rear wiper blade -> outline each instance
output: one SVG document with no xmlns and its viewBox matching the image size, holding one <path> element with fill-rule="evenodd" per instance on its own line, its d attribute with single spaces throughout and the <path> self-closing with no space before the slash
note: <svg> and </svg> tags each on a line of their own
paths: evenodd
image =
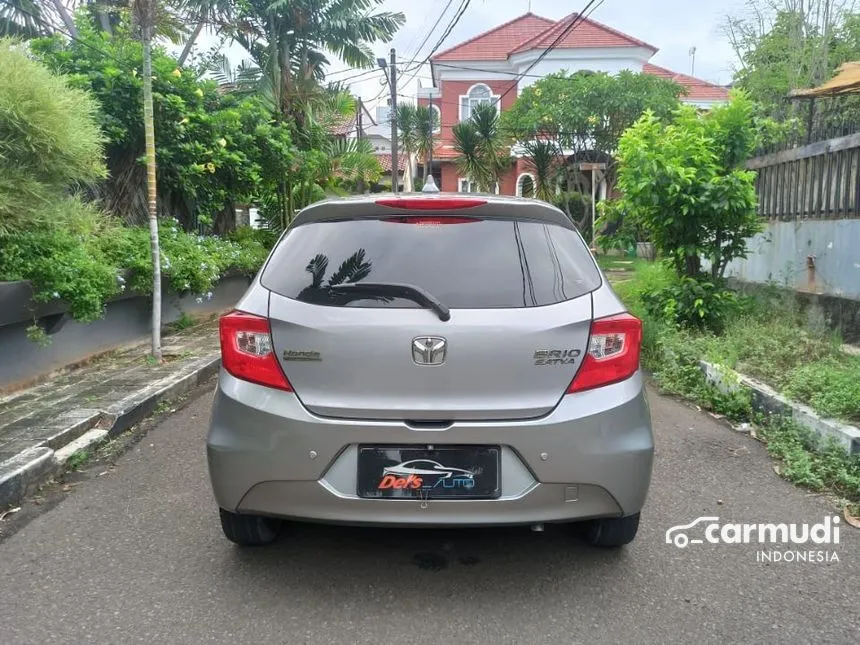
<svg viewBox="0 0 860 645">
<path fill-rule="evenodd" d="M 408 284 L 390 283 L 368 283 L 347 283 L 329 287 L 330 291 L 350 292 L 360 294 L 395 297 L 407 299 L 434 311 L 442 321 L 447 321 L 451 318 L 449 309 L 434 296 L 420 287 Z"/>
</svg>

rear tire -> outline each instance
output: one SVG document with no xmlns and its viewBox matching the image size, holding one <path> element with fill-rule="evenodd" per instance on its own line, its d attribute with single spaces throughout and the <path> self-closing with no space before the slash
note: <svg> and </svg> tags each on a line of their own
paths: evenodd
<svg viewBox="0 0 860 645">
<path fill-rule="evenodd" d="M 605 518 L 587 521 L 584 532 L 585 540 L 592 546 L 608 548 L 616 548 L 631 543 L 637 534 L 640 517 L 640 513 L 618 518 Z"/>
<path fill-rule="evenodd" d="M 250 547 L 266 545 L 274 541 L 278 536 L 282 527 L 283 521 L 263 516 L 236 514 L 219 508 L 222 529 L 225 536 L 237 545 Z"/>
</svg>

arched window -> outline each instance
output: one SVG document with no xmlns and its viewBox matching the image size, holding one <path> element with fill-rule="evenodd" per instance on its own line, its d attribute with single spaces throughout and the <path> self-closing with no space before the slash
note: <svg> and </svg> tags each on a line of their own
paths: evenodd
<svg viewBox="0 0 860 645">
<path fill-rule="evenodd" d="M 434 134 L 438 134 L 441 129 L 441 112 L 439 106 L 434 104 L 430 106 L 431 111 L 434 125 L 433 132 Z"/>
<path fill-rule="evenodd" d="M 472 110 L 477 105 L 488 103 L 494 103 L 498 112 L 499 108 L 499 102 L 500 96 L 494 95 L 489 87 L 481 82 L 471 87 L 466 94 L 460 96 L 460 121 L 468 120 L 471 116 Z"/>
<path fill-rule="evenodd" d="M 529 173 L 523 173 L 518 177 L 516 185 L 516 195 L 522 197 L 533 198 L 535 193 L 535 186 L 534 177 Z"/>
</svg>

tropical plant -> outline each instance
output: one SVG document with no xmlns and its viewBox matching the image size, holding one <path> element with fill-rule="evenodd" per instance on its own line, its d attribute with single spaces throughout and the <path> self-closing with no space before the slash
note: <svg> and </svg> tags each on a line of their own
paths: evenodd
<svg viewBox="0 0 860 645">
<path fill-rule="evenodd" d="M 231 37 L 246 50 L 271 81 L 274 99 L 282 118 L 290 118 L 300 130 L 306 122 L 305 106 L 309 95 L 316 93 L 329 62 L 325 52 L 333 53 L 350 66 L 369 67 L 375 63 L 370 44 L 377 41 L 388 41 L 405 21 L 403 13 L 373 12 L 383 0 L 248 0 L 242 7 L 242 15 L 231 32 Z"/>
<path fill-rule="evenodd" d="M 469 120 L 460 122 L 452 129 L 454 141 L 454 149 L 459 155 L 455 162 L 459 173 L 476 183 L 479 191 L 490 193 L 510 163 L 510 159 L 499 128 L 499 118 L 496 106 L 490 103 L 474 106 Z"/>
<path fill-rule="evenodd" d="M 231 0 L 178 0 L 178 9 L 185 20 L 194 23 L 194 27 L 186 39 L 178 60 L 179 66 L 184 66 L 201 32 L 207 25 L 215 28 L 217 32 L 221 32 L 229 25 L 235 11 L 235 3 Z"/>
<path fill-rule="evenodd" d="M 412 103 L 401 102 L 397 106 L 397 112 L 395 120 L 398 131 L 399 142 L 403 153 L 406 157 L 407 161 L 404 177 L 404 192 L 410 192 L 414 190 L 414 179 L 412 169 L 412 160 L 418 145 L 418 108 Z"/>
<path fill-rule="evenodd" d="M 67 199 L 67 193 L 106 176 L 102 150 L 103 138 L 97 123 L 97 105 L 90 95 L 71 86 L 67 78 L 53 74 L 45 67 L 27 56 L 22 46 L 14 40 L 0 39 L 0 237 L 18 231 L 52 223 L 69 209 L 57 205 Z"/>
<path fill-rule="evenodd" d="M 533 140 L 522 144 L 525 154 L 524 159 L 533 172 L 534 182 L 534 197 L 546 201 L 551 201 L 554 194 L 560 168 L 560 158 L 561 152 L 555 142 L 550 140 Z"/>
<path fill-rule="evenodd" d="M 12 36 L 30 38 L 55 33 L 59 30 L 65 30 L 67 34 L 73 37 L 77 37 L 77 31 L 71 12 L 63 2 L 47 0 L 5 0 L 0 7 L 0 36 Z"/>
<path fill-rule="evenodd" d="M 331 160 L 333 177 L 348 184 L 351 189 L 360 184 L 368 185 L 379 182 L 382 171 L 381 166 L 374 153 L 373 147 L 367 139 L 334 139 L 327 144 L 326 151 Z"/>
<path fill-rule="evenodd" d="M 421 161 L 423 166 L 422 185 L 427 181 L 428 174 L 430 173 L 429 160 L 434 142 L 435 134 L 440 126 L 436 111 L 426 106 L 420 105 L 416 108 L 415 145 L 415 151 Z"/>
<path fill-rule="evenodd" d="M 159 217 L 174 216 L 188 230 L 201 225 L 223 234 L 232 227 L 234 203 L 278 203 L 268 199 L 288 177 L 303 176 L 309 164 L 301 162 L 288 125 L 275 120 L 265 97 L 252 91 L 224 92 L 212 81 L 200 80 L 192 70 L 177 68 L 177 60 L 156 47 L 153 52 L 153 92 L 156 146 L 158 150 L 157 182 Z M 80 21 L 80 40 L 70 42 L 58 37 L 30 41 L 30 50 L 51 69 L 68 73 L 69 82 L 92 93 L 101 105 L 100 122 L 107 139 L 107 160 L 111 178 L 99 186 L 97 193 L 108 211 L 135 225 L 147 223 L 145 166 L 140 162 L 144 152 L 144 127 L 137 110 L 142 101 L 142 45 L 131 39 L 127 22 L 115 25 L 111 38 L 95 30 L 88 21 Z"/>
</svg>

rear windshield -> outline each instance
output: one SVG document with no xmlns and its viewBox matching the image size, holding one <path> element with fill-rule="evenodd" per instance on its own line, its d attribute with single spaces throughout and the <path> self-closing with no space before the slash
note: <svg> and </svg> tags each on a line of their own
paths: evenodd
<svg viewBox="0 0 860 645">
<path fill-rule="evenodd" d="M 337 285 L 353 283 L 389 283 L 406 284 L 424 289 L 449 308 L 515 308 L 551 305 L 589 293 L 600 285 L 600 276 L 585 244 L 574 230 L 538 221 L 452 217 L 401 216 L 384 218 L 309 223 L 294 228 L 284 237 L 266 267 L 261 279 L 265 287 L 283 296 L 305 302 L 335 306 L 376 307 L 419 307 L 411 300 L 392 297 L 338 296 Z"/>
</svg>

